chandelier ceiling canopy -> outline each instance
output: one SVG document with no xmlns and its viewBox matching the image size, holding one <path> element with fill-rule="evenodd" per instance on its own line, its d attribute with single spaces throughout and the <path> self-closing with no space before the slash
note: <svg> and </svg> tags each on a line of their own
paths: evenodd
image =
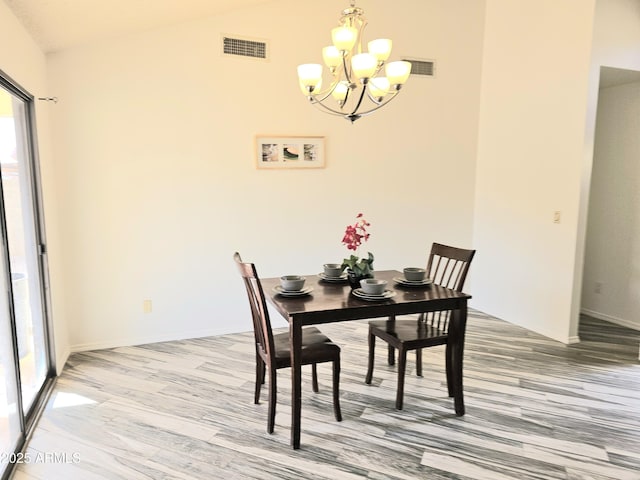
<svg viewBox="0 0 640 480">
<path fill-rule="evenodd" d="M 303 64 L 298 66 L 298 75 L 301 90 L 311 103 L 327 113 L 341 116 L 353 122 L 385 105 L 396 96 L 411 74 L 411 63 L 407 61 L 396 61 L 387 63 L 392 47 L 392 40 L 383 38 L 369 41 L 367 45 L 369 51 L 362 51 L 363 32 L 367 24 L 363 10 L 355 6 L 355 0 L 351 0 L 350 7 L 343 10 L 338 27 L 331 31 L 332 45 L 323 48 L 322 54 L 324 63 L 328 69 L 328 85 L 323 89 L 323 66 L 319 64 Z"/>
</svg>

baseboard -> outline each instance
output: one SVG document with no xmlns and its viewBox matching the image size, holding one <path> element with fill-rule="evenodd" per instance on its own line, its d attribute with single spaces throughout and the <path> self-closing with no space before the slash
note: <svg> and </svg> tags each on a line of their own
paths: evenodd
<svg viewBox="0 0 640 480">
<path fill-rule="evenodd" d="M 580 343 L 580 337 L 578 336 L 572 336 L 567 338 L 567 343 L 569 345 Z"/>
<path fill-rule="evenodd" d="M 594 318 L 610 322 L 611 323 L 635 330 L 640 331 L 640 326 L 637 322 L 633 322 L 629 320 L 623 319 L 605 314 L 588 309 L 582 308 L 580 313 Z"/>
<path fill-rule="evenodd" d="M 133 338 L 125 338 L 100 342 L 83 343 L 70 346 L 71 353 L 115 348 L 129 346 L 142 345 L 163 342 L 222 335 L 239 332 L 235 331 L 218 329 L 213 330 L 204 330 L 188 332 L 175 332 L 162 335 L 156 335 Z"/>
</svg>

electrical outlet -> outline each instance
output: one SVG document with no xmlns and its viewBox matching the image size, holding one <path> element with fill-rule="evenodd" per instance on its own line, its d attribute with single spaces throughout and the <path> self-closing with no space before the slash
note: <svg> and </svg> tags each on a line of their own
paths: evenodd
<svg viewBox="0 0 640 480">
<path fill-rule="evenodd" d="M 553 223 L 558 224 L 560 223 L 561 219 L 561 211 L 554 211 L 553 218 Z"/>
<path fill-rule="evenodd" d="M 149 299 L 147 299 L 143 301 L 143 313 L 151 313 L 152 311 L 152 301 Z"/>
<path fill-rule="evenodd" d="M 603 285 L 602 282 L 595 282 L 594 287 L 594 293 L 597 294 L 601 294 Z"/>
</svg>

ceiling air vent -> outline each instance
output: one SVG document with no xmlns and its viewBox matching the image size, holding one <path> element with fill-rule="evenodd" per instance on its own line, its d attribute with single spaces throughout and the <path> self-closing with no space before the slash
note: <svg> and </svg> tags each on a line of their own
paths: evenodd
<svg viewBox="0 0 640 480">
<path fill-rule="evenodd" d="M 267 43 L 263 41 L 253 40 L 242 38 L 235 38 L 227 36 L 223 36 L 223 53 L 226 55 L 231 55 L 263 59 L 267 59 Z"/>
<path fill-rule="evenodd" d="M 432 77 L 434 76 L 435 66 L 435 62 L 433 61 L 418 60 L 412 59 L 404 59 L 412 64 L 411 75 L 427 76 Z"/>
</svg>

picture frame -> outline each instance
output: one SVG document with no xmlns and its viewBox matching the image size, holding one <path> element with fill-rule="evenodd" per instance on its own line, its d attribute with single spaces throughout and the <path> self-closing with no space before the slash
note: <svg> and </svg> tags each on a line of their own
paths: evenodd
<svg viewBox="0 0 640 480">
<path fill-rule="evenodd" d="M 258 169 L 304 169 L 325 168 L 325 138 L 321 136 L 266 136 L 258 135 L 255 140 L 256 152 L 255 151 L 256 165 Z"/>
</svg>

